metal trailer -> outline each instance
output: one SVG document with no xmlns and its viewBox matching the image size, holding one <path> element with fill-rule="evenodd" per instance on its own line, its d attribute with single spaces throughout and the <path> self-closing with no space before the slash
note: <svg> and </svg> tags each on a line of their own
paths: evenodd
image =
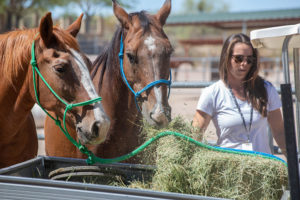
<svg viewBox="0 0 300 200">
<path fill-rule="evenodd" d="M 160 199 L 195 200 L 221 200 L 221 198 L 206 197 L 202 196 L 184 194 L 167 192 L 162 192 L 150 190 L 111 186 L 102 184 L 95 184 L 70 181 L 52 180 L 48 178 L 51 173 L 51 171 L 56 170 L 58 176 L 61 175 L 59 168 L 77 167 L 81 168 L 85 166 L 88 167 L 84 159 L 61 158 L 55 157 L 46 157 L 39 157 L 0 170 L 0 199 L 6 200 L 10 199 L 17 200 L 41 200 L 92 200 L 90 199 L 121 200 L 127 199 L 134 200 L 155 200 Z M 124 184 L 134 180 L 147 180 L 151 179 L 155 168 L 154 166 L 118 163 L 116 164 L 96 164 L 91 167 L 98 169 L 94 176 L 111 177 L 115 175 L 121 176 Z M 80 172 L 71 170 L 71 175 L 67 175 L 79 178 L 83 175 L 77 176 Z M 77 179 L 76 181 L 81 181 Z"/>
<path fill-rule="evenodd" d="M 293 50 L 294 75 L 295 79 L 296 107 L 296 124 L 298 135 L 298 145 L 300 145 L 299 139 L 300 113 L 299 109 L 300 101 L 300 78 L 299 59 L 300 37 L 300 24 L 294 24 L 296 25 L 291 25 L 275 27 L 268 28 L 251 31 L 250 36 L 253 45 L 257 48 L 277 48 L 282 50 L 282 62 L 283 66 L 285 83 L 281 85 L 282 106 L 283 111 L 284 125 L 287 150 L 288 171 L 289 177 L 290 195 L 292 200 L 300 200 L 299 170 L 298 151 L 297 152 L 296 135 L 294 117 L 292 94 L 290 79 L 289 62 L 289 55 L 288 51 L 291 47 Z"/>
</svg>

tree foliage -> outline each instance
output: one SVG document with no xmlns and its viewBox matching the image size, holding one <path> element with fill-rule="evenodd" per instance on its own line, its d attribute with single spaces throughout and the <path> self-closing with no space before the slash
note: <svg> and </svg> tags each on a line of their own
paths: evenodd
<svg viewBox="0 0 300 200">
<path fill-rule="evenodd" d="M 3 21 L 4 27 L 2 27 L 2 31 L 8 31 L 14 28 L 15 28 L 19 27 L 20 19 L 30 13 L 35 13 L 39 16 L 39 12 L 44 12 L 51 8 L 58 6 L 63 6 L 71 2 L 67 0 L 49 0 L 45 1 L 37 0 L 1 0 L 0 3 L 0 12 L 2 15 L 4 20 Z"/>
<path fill-rule="evenodd" d="M 65 9 L 67 14 L 67 10 L 72 10 L 72 11 L 76 10 L 85 14 L 86 20 L 86 30 L 89 30 L 90 21 L 94 15 L 101 13 L 101 9 L 111 7 L 113 1 L 109 0 L 50 0 L 0 0 L 0 24 L 1 22 L 0 32 L 6 32 L 19 27 L 20 20 L 30 14 L 35 13 L 35 20 L 32 26 L 37 26 L 40 18 L 44 13 L 51 9 L 58 7 Z M 126 3 L 125 0 L 117 0 L 120 4 L 126 7 L 131 7 L 135 0 Z"/>
<path fill-rule="evenodd" d="M 72 0 L 71 6 L 76 6 L 84 13 L 86 21 L 85 31 L 89 33 L 91 21 L 92 20 L 92 16 L 96 15 L 100 15 L 101 11 L 101 9 L 107 7 L 111 7 L 112 5 L 112 0 L 74 0 L 73 2 Z M 131 1 L 131 4 L 125 3 L 125 0 L 118 0 L 117 2 L 122 5 L 126 7 L 131 7 L 132 3 L 134 3 L 134 1 L 135 0 Z"/>
<path fill-rule="evenodd" d="M 209 13 L 214 12 L 227 12 L 229 9 L 229 5 L 227 4 L 222 0 L 186 0 L 184 3 L 183 7 L 184 9 L 184 13 L 192 13 L 205 12 Z"/>
</svg>

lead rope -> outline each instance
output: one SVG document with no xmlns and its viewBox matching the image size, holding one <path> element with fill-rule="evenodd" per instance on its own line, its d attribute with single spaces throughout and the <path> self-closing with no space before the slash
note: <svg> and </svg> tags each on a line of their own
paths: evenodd
<svg viewBox="0 0 300 200">
<path fill-rule="evenodd" d="M 273 155 L 261 152 L 250 151 L 237 149 L 224 148 L 207 145 L 203 143 L 197 141 L 193 139 L 192 138 L 177 132 L 170 131 L 166 131 L 160 133 L 153 137 L 148 140 L 143 144 L 136 149 L 129 153 L 119 157 L 108 159 L 107 159 L 96 157 L 92 152 L 87 160 L 87 163 L 90 164 L 91 161 L 98 162 L 104 164 L 116 163 L 117 162 L 123 161 L 132 157 L 136 155 L 142 151 L 148 146 L 160 138 L 171 135 L 182 139 L 192 143 L 198 146 L 209 150 L 226 153 L 230 153 L 239 155 L 250 156 L 256 156 L 264 158 L 273 160 L 280 161 L 286 165 L 287 167 L 287 163 L 282 159 Z M 88 160 L 90 158 L 91 156 L 91 160 Z"/>
<path fill-rule="evenodd" d="M 235 154 L 241 155 L 256 156 L 269 159 L 280 161 L 287 165 L 285 161 L 275 156 L 268 154 L 260 152 L 249 151 L 245 150 L 232 149 L 219 147 L 213 147 L 197 141 L 187 136 L 180 133 L 169 131 L 162 132 L 155 136 L 151 138 L 139 147 L 131 152 L 122 156 L 110 159 L 105 159 L 97 157 L 83 145 L 74 140 L 70 135 L 67 130 L 65 120 L 67 111 L 72 109 L 73 107 L 86 105 L 97 102 L 97 101 L 101 101 L 101 97 L 87 101 L 79 103 L 73 104 L 69 104 L 59 97 L 50 86 L 39 71 L 37 65 L 35 57 L 34 46 L 35 46 L 33 41 L 31 53 L 32 57 L 31 62 L 33 74 L 33 78 L 34 88 L 36 99 L 38 104 L 41 108 L 51 119 L 55 121 L 55 123 L 61 130 L 64 134 L 82 153 L 87 155 L 86 164 L 91 165 L 97 162 L 105 164 L 118 162 L 123 161 L 130 158 L 134 156 L 145 149 L 149 145 L 160 138 L 171 135 L 175 136 L 197 145 L 197 146 L 205 148 L 210 150 Z M 64 129 L 61 125 L 59 118 L 56 119 L 47 112 L 41 105 L 39 101 L 37 92 L 36 83 L 35 72 L 37 73 L 49 89 L 60 101 L 66 105 L 66 107 L 63 118 L 63 123 Z"/>
</svg>

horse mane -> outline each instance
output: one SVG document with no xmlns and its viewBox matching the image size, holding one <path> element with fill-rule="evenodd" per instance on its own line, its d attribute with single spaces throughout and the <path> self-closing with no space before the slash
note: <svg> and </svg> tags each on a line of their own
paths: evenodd
<svg viewBox="0 0 300 200">
<path fill-rule="evenodd" d="M 107 72 L 112 75 L 109 77 L 114 77 L 120 79 L 121 79 L 121 76 L 116 76 L 116 74 L 120 74 L 119 62 L 119 58 L 118 56 L 120 49 L 120 43 L 121 35 L 123 35 L 123 41 L 126 36 L 126 32 L 123 28 L 119 26 L 115 32 L 112 39 L 109 44 L 99 56 L 94 60 L 93 64 L 93 68 L 91 76 L 93 79 L 101 65 L 103 64 L 103 66 L 101 70 L 101 75 L 99 83 L 99 89 L 102 83 L 104 74 L 107 69 Z M 142 26 L 144 33 L 150 29 L 150 24 L 153 24 L 150 20 L 146 11 L 139 11 L 141 12 L 136 12 L 128 14 L 131 20 L 135 15 L 139 18 L 141 26 Z M 114 66 L 119 66 L 117 67 Z"/>
<path fill-rule="evenodd" d="M 0 70 L 1 74 L 0 77 L 4 78 L 9 82 L 7 83 L 13 84 L 16 79 L 20 73 L 25 71 L 30 64 L 31 56 L 31 50 L 32 42 L 39 39 L 40 37 L 38 34 L 38 28 L 33 29 L 25 29 L 12 31 L 4 34 L 0 34 Z M 63 30 L 55 26 L 53 29 L 55 36 L 60 42 L 63 45 L 67 45 L 72 48 L 79 50 L 79 46 L 75 38 Z M 36 43 L 36 48 L 42 48 L 38 47 L 38 43 Z"/>
<path fill-rule="evenodd" d="M 97 57 L 93 63 L 93 68 L 91 76 L 93 79 L 101 65 L 103 64 L 102 70 L 101 71 L 101 75 L 99 83 L 99 87 L 102 83 L 104 74 L 107 69 L 109 74 L 113 73 L 118 74 L 119 72 L 119 68 L 113 66 L 119 66 L 119 59 L 118 55 L 120 47 L 120 41 L 121 35 L 123 31 L 121 27 L 118 27 L 114 34 L 114 35 L 110 43 L 98 57 L 97 55 Z"/>
</svg>

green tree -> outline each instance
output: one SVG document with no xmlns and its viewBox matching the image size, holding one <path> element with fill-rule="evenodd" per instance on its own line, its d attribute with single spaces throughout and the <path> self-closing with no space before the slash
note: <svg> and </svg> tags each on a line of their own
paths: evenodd
<svg viewBox="0 0 300 200">
<path fill-rule="evenodd" d="M 1 0 L 0 3 L 1 8 L 0 9 L 5 16 L 6 20 L 5 23 L 5 27 L 3 31 L 8 31 L 12 29 L 12 28 L 19 27 L 20 19 L 24 17 L 26 14 L 34 12 L 39 20 L 40 16 L 39 14 L 41 11 L 44 12 L 48 9 L 57 6 L 62 6 L 67 4 L 71 2 L 67 0 L 50 0 L 46 1 L 36 0 Z M 39 23 L 37 19 L 35 24 Z"/>
<path fill-rule="evenodd" d="M 209 13 L 214 12 L 227 12 L 229 9 L 229 5 L 227 4 L 222 0 L 186 0 L 184 3 L 183 7 L 184 9 L 184 13 L 190 13 L 205 12 Z"/>
<path fill-rule="evenodd" d="M 85 31 L 88 33 L 90 29 L 90 25 L 91 23 L 92 17 L 98 13 L 100 13 L 101 8 L 106 7 L 111 7 L 112 5 L 112 0 L 74 0 L 72 4 L 78 6 L 84 14 L 86 18 L 85 21 L 86 22 Z M 135 3 L 132 0 L 130 4 L 126 3 L 125 4 L 125 0 L 119 0 L 118 2 L 122 5 L 126 7 L 131 7 L 132 3 Z"/>
<path fill-rule="evenodd" d="M 41 18 L 44 13 L 54 8 L 59 7 L 65 7 L 72 2 L 69 0 L 47 0 L 49 1 L 36 0 L 36 2 L 32 9 L 28 11 L 36 13 L 35 14 L 35 27 L 38 26 L 40 18 Z"/>
<path fill-rule="evenodd" d="M 6 22 L 5 31 L 11 30 L 14 27 L 18 27 L 20 19 L 25 13 L 27 9 L 31 8 L 34 5 L 35 1 L 33 0 L 8 0 L 4 1 L 4 8 L 6 16 Z M 15 17 L 15 21 L 13 24 L 13 20 Z"/>
<path fill-rule="evenodd" d="M 199 0 L 201 1 L 197 3 L 197 7 L 198 11 L 203 12 L 210 12 L 214 9 L 214 5 L 212 1 L 203 0 Z"/>
<path fill-rule="evenodd" d="M 193 13 L 197 12 L 197 11 L 196 7 L 197 8 L 195 0 L 186 0 L 185 2 L 184 0 L 183 7 L 183 13 L 185 14 L 189 13 Z"/>
<path fill-rule="evenodd" d="M 203 12 L 226 12 L 230 9 L 229 8 L 228 4 L 224 3 L 224 1 L 222 0 L 201 0 L 197 3 L 197 7 L 198 11 Z"/>
</svg>

